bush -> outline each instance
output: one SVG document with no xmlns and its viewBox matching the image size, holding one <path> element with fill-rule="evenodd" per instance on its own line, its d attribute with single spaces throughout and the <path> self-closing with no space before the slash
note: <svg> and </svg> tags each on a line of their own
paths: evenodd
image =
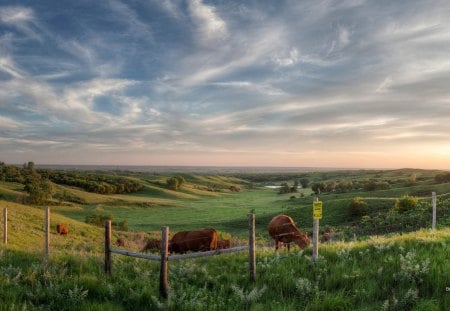
<svg viewBox="0 0 450 311">
<path fill-rule="evenodd" d="M 395 205 L 395 209 L 397 209 L 401 212 L 414 209 L 417 205 L 418 199 L 415 197 L 410 196 L 406 195 L 407 196 L 403 196 L 397 199 Z"/>
<path fill-rule="evenodd" d="M 185 182 L 185 180 L 183 176 L 178 175 L 178 176 L 171 177 L 167 179 L 166 184 L 169 189 L 174 190 L 178 190 Z"/>
<path fill-rule="evenodd" d="M 435 176 L 435 179 L 436 183 L 443 183 L 450 182 L 450 172 L 446 172 L 448 173 L 440 173 Z"/>
<path fill-rule="evenodd" d="M 367 204 L 362 198 L 358 197 L 354 197 L 351 202 L 349 208 L 349 215 L 352 217 L 360 217 L 366 214 L 367 212 L 368 206 Z"/>
<path fill-rule="evenodd" d="M 179 183 L 177 178 L 173 177 L 172 177 L 168 179 L 167 179 L 166 183 L 168 188 L 172 190 L 177 190 L 179 186 Z"/>
<path fill-rule="evenodd" d="M 239 192 L 242 190 L 238 187 L 233 185 L 229 187 L 229 190 L 232 192 Z"/>
</svg>

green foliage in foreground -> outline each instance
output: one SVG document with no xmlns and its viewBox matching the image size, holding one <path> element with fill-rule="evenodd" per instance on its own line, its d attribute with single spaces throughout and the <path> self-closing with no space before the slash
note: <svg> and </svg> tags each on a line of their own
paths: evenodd
<svg viewBox="0 0 450 311">
<path fill-rule="evenodd" d="M 434 232 L 426 231 L 390 238 L 371 239 L 365 242 L 329 245 L 321 248 L 319 261 L 313 265 L 310 256 L 311 250 L 274 253 L 273 249 L 261 249 L 257 254 L 257 281 L 254 285 L 249 281 L 247 255 L 243 253 L 169 263 L 169 277 L 171 288 L 169 300 L 159 300 L 158 288 L 159 264 L 152 262 L 113 255 L 113 277 L 104 276 L 101 256 L 82 254 L 63 255 L 51 258 L 48 263 L 43 263 L 40 256 L 2 249 L 0 253 L 0 310 L 20 309 L 25 310 L 353 310 L 448 310 L 450 306 L 450 293 L 445 293 L 450 281 L 450 263 L 448 259 L 448 246 L 450 242 L 450 229 Z"/>
</svg>

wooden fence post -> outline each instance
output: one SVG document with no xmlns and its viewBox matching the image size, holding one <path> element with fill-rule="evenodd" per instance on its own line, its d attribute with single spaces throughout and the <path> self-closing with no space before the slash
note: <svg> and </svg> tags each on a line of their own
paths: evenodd
<svg viewBox="0 0 450 311">
<path fill-rule="evenodd" d="M 313 238 L 312 253 L 312 257 L 313 261 L 316 261 L 318 258 L 318 248 L 319 230 L 319 219 L 313 219 Z M 314 198 L 314 202 L 316 202 L 318 201 L 318 197 L 316 195 Z"/>
<path fill-rule="evenodd" d="M 160 273 L 160 297 L 164 298 L 165 300 L 168 296 L 168 291 L 169 287 L 168 280 L 168 257 L 169 235 L 169 227 L 165 226 L 161 229 L 162 238 L 161 241 L 161 250 Z"/>
<path fill-rule="evenodd" d="M 254 282 L 256 281 L 256 260 L 255 233 L 255 214 L 252 213 L 248 215 L 249 233 L 249 255 L 250 275 L 250 279 L 253 283 Z"/>
<path fill-rule="evenodd" d="M 45 212 L 45 229 L 44 227 L 45 233 L 45 243 L 44 247 L 45 251 L 45 255 L 48 256 L 49 254 L 50 235 L 50 209 L 47 205 Z"/>
<path fill-rule="evenodd" d="M 435 230 L 436 228 L 436 192 L 432 192 L 432 230 Z"/>
<path fill-rule="evenodd" d="M 104 265 L 105 271 L 106 274 L 110 275 L 112 274 L 111 251 L 111 220 L 106 220 L 105 223 L 105 261 Z"/>
<path fill-rule="evenodd" d="M 7 208 L 4 208 L 3 211 L 4 224 L 3 235 L 3 241 L 6 246 L 7 244 L 8 238 L 7 234 L 8 236 L 7 227 Z"/>
</svg>

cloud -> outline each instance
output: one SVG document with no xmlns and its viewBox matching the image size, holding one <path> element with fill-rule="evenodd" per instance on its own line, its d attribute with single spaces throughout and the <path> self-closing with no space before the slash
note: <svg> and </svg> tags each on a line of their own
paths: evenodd
<svg viewBox="0 0 450 311">
<path fill-rule="evenodd" d="M 40 33 L 39 27 L 36 21 L 33 10 L 29 8 L 25 7 L 15 6 L 2 6 L 0 12 L 0 23 L 7 24 L 5 25 L 11 26 L 24 34 L 29 38 L 40 41 L 42 40 Z"/>
<path fill-rule="evenodd" d="M 287 54 L 287 55 L 280 56 L 278 55 L 273 57 L 273 59 L 276 64 L 280 66 L 291 66 L 296 64 L 299 60 L 299 53 L 297 49 L 296 48 L 292 48 Z"/>
<path fill-rule="evenodd" d="M 114 13 L 114 17 L 118 20 L 115 21 L 125 24 L 128 28 L 127 33 L 138 36 L 147 40 L 153 40 L 153 32 L 149 24 L 144 21 L 142 21 L 139 15 L 136 11 L 132 9 L 128 6 L 126 1 L 114 0 L 108 0 L 109 6 Z"/>
<path fill-rule="evenodd" d="M 0 123 L 2 155 L 14 160 L 35 155 L 35 160 L 100 161 L 105 159 L 116 163 L 129 157 L 143 164 L 176 160 L 171 154 L 182 154 L 184 163 L 231 163 L 234 158 L 241 164 L 315 165 L 341 163 L 351 158 L 362 165 L 391 158 L 398 166 L 406 150 L 410 156 L 404 163 L 413 163 L 412 157 L 422 158 L 421 150 L 438 149 L 441 155 L 432 156 L 436 163 L 444 163 L 442 154 L 446 154 L 449 136 L 450 22 L 445 13 L 450 6 L 442 1 L 436 7 L 416 0 L 409 3 L 368 1 L 264 2 L 182 1 L 174 0 L 129 2 L 112 0 L 107 2 L 68 4 L 61 8 L 44 1 L 39 5 L 30 2 L 27 6 L 5 6 L 0 11 Z M 53 158 L 46 154 L 46 149 L 52 150 Z"/>
<path fill-rule="evenodd" d="M 200 35 L 200 41 L 205 44 L 212 41 L 219 41 L 227 36 L 227 27 L 225 21 L 219 17 L 214 7 L 203 3 L 202 0 L 189 0 L 188 5 L 190 14 L 198 28 L 198 31 Z"/>
<path fill-rule="evenodd" d="M 0 129 L 2 130 L 13 129 L 17 128 L 20 124 L 14 120 L 13 119 L 0 116 Z"/>
<path fill-rule="evenodd" d="M 12 61 L 10 57 L 0 57 L 0 70 L 14 78 L 22 78 L 24 74 L 23 71 L 18 68 L 17 68 L 16 64 Z"/>
</svg>

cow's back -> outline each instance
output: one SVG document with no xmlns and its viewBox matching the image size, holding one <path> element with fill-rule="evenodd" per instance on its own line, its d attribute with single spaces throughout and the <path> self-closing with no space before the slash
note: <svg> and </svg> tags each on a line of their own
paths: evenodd
<svg viewBox="0 0 450 311">
<path fill-rule="evenodd" d="M 268 226 L 268 231 L 272 238 L 274 238 L 279 235 L 285 233 L 292 232 L 293 227 L 294 228 L 296 229 L 294 222 L 291 217 L 284 215 L 278 215 L 273 218 L 270 222 Z"/>
<path fill-rule="evenodd" d="M 172 238 L 171 241 L 172 251 L 176 253 L 182 253 L 186 252 L 185 250 L 186 246 L 185 245 L 186 235 L 190 232 L 186 231 L 179 231 L 181 232 L 177 232 Z"/>
<path fill-rule="evenodd" d="M 172 239 L 172 251 L 180 253 L 184 253 L 188 251 L 202 251 L 213 250 L 217 249 L 217 242 L 218 238 L 216 229 L 209 228 L 207 229 L 197 230 L 193 231 L 185 232 L 187 231 L 176 233 Z"/>
</svg>

